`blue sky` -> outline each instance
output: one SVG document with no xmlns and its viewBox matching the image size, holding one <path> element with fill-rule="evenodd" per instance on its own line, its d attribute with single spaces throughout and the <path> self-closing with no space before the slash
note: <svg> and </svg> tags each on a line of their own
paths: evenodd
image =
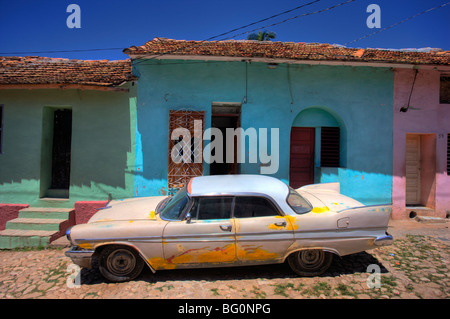
<svg viewBox="0 0 450 319">
<path fill-rule="evenodd" d="M 141 45 L 155 37 L 165 37 L 174 39 L 203 40 L 296 7 L 315 0 L 262 0 L 258 1 L 250 0 L 159 0 L 108 0 L 18 0 L 12 1 L 0 0 L 0 55 L 37 55 L 41 56 L 86 59 L 105 59 L 114 60 L 127 58 L 121 49 L 134 45 Z M 387 27 L 423 11 L 445 3 L 450 0 L 357 0 L 325 12 L 298 18 L 267 28 L 277 34 L 276 41 L 330 43 L 335 44 L 344 44 L 378 30 L 367 28 L 366 20 L 369 15 L 366 11 L 368 4 L 378 4 L 381 9 L 381 28 Z M 450 50 L 450 4 L 417 17 L 388 30 L 348 45 L 350 47 L 401 49 L 430 47 Z M 321 0 L 301 9 L 215 39 L 216 40 L 254 29 L 305 13 L 322 10 L 347 0 Z M 69 15 L 66 11 L 68 4 L 78 4 L 81 9 L 81 28 L 67 28 L 66 21 Z M 74 52 L 47 52 L 109 48 L 118 48 L 113 50 Z M 237 39 L 246 39 L 247 34 L 231 37 Z"/>
</svg>

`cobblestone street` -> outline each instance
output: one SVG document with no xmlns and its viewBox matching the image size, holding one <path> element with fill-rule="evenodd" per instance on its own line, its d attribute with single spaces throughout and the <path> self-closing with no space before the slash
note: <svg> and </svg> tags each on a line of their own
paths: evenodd
<svg viewBox="0 0 450 319">
<path fill-rule="evenodd" d="M 34 250 L 0 251 L 0 299 L 42 298 L 47 299 L 108 299 L 112 298 L 193 299 L 202 298 L 231 299 L 297 299 L 312 298 L 335 299 L 386 299 L 390 298 L 411 299 L 448 299 L 450 295 L 450 237 L 448 229 L 449 222 L 429 225 L 411 221 L 392 222 L 389 230 L 395 237 L 394 245 L 379 248 L 366 252 L 334 259 L 329 271 L 320 277 L 308 278 L 297 277 L 286 264 L 269 266 L 161 271 L 153 274 L 147 269 L 134 281 L 123 283 L 109 283 L 103 279 L 97 269 L 82 269 L 81 274 L 81 287 L 74 287 L 72 278 L 74 274 L 71 261 L 63 254 L 68 248 L 51 248 L 43 250 Z M 381 271 L 379 288 L 376 287 L 376 274 L 371 272 L 370 264 Z"/>
</svg>

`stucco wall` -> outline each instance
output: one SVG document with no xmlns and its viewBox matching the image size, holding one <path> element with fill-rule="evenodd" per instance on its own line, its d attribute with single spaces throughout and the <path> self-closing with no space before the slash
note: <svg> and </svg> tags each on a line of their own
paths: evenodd
<svg viewBox="0 0 450 319">
<path fill-rule="evenodd" d="M 134 141 L 135 135 L 135 87 L 130 87 L 130 93 L 75 90 L 0 90 L 0 103 L 4 105 L 3 114 L 3 152 L 0 156 L 0 203 L 26 203 L 32 206 L 53 205 L 48 203 L 43 203 L 38 199 L 42 194 L 40 187 L 45 169 L 40 162 L 49 160 L 41 155 L 48 142 L 43 134 L 44 109 L 52 108 L 70 108 L 72 112 L 72 138 L 71 161 L 70 201 L 58 203 L 59 206 L 73 207 L 75 200 L 106 200 L 110 192 L 114 198 L 131 197 L 133 194 Z"/>
<path fill-rule="evenodd" d="M 435 159 L 434 163 L 425 157 L 422 161 L 422 171 L 427 171 L 425 182 L 432 185 L 435 198 L 435 203 L 426 201 L 422 204 L 434 209 L 436 216 L 445 217 L 450 208 L 450 178 L 446 169 L 447 153 L 447 137 L 450 132 L 450 105 L 439 103 L 440 76 L 439 71 L 419 69 L 412 94 L 411 90 L 416 70 L 409 69 L 396 69 L 394 80 L 394 98 L 393 119 L 394 123 L 393 146 L 393 218 L 408 218 L 408 211 L 405 206 L 405 190 L 406 186 L 405 169 L 406 143 L 406 134 L 420 134 L 425 138 L 423 146 L 427 148 L 426 155 L 434 154 Z M 410 107 L 407 112 L 400 112 L 401 108 L 406 106 L 411 93 Z M 430 145 L 435 146 L 434 150 L 430 149 Z"/>
<path fill-rule="evenodd" d="M 168 148 L 168 128 L 169 110 L 185 109 L 206 111 L 205 128 L 211 127 L 211 103 L 216 102 L 231 102 L 242 103 L 241 128 L 279 128 L 279 150 L 280 162 L 278 171 L 273 175 L 288 183 L 289 176 L 290 130 L 300 112 L 309 108 L 319 108 L 331 114 L 343 124 L 345 136 L 344 151 L 345 164 L 340 168 L 319 168 L 315 178 L 319 182 L 341 181 L 341 192 L 350 195 L 367 204 L 390 203 L 392 188 L 392 94 L 393 72 L 388 68 L 338 66 L 280 65 L 275 69 L 269 69 L 265 63 L 184 61 L 173 60 L 160 62 L 151 60 L 135 62 L 135 71 L 139 77 L 137 120 L 135 196 L 157 195 L 166 191 L 167 183 Z M 245 163 L 240 165 L 240 173 L 256 174 L 260 173 L 260 163 Z M 204 163 L 204 174 L 209 174 L 209 165 Z"/>
</svg>

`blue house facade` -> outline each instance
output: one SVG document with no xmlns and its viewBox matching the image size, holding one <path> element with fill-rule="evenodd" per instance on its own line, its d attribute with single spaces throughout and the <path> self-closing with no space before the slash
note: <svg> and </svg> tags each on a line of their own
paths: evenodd
<svg viewBox="0 0 450 319">
<path fill-rule="evenodd" d="M 278 178 L 295 188 L 311 183 L 340 182 L 342 193 L 353 197 L 365 204 L 391 203 L 392 189 L 392 130 L 393 72 L 389 65 L 348 60 L 338 62 L 327 57 L 318 61 L 302 57 L 291 58 L 280 43 L 224 42 L 220 50 L 215 47 L 221 43 L 193 43 L 187 51 L 185 41 L 155 39 L 144 46 L 123 50 L 132 57 L 134 74 L 139 77 L 136 137 L 135 196 L 163 195 L 182 184 L 191 176 L 228 173 L 241 174 L 267 174 Z M 188 130 L 192 136 L 183 147 L 174 148 L 183 138 L 173 131 L 178 127 Z M 224 158 L 231 152 L 228 163 L 217 163 L 217 151 L 222 151 Z M 174 163 L 173 154 L 189 161 L 180 164 Z M 227 130 L 236 133 L 234 140 L 225 140 Z M 222 149 L 216 140 L 224 136 Z M 241 158 L 235 158 L 240 149 Z M 222 134 L 214 134 L 218 129 Z"/>
</svg>

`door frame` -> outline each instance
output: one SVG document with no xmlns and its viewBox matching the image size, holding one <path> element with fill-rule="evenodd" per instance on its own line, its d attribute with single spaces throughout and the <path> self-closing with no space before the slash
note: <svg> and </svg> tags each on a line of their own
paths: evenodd
<svg viewBox="0 0 450 319">
<path fill-rule="evenodd" d="M 70 195 L 70 182 L 71 178 L 69 174 L 69 186 L 67 189 L 57 190 L 52 190 L 53 148 L 53 140 L 55 132 L 54 129 L 54 120 L 55 112 L 61 110 L 69 110 L 72 114 L 71 140 L 70 151 L 71 155 L 69 171 L 71 171 L 72 161 L 72 153 L 73 121 L 73 111 L 71 106 L 45 106 L 42 110 L 42 121 L 41 142 L 40 175 L 40 187 L 39 198 L 47 198 L 68 199 Z"/>
<path fill-rule="evenodd" d="M 315 135 L 316 127 L 291 127 L 290 140 L 289 168 L 289 185 L 295 188 L 298 188 L 296 183 L 295 185 L 292 184 L 293 180 L 294 182 L 293 175 L 295 169 L 294 164 L 292 160 L 292 155 L 293 139 L 292 139 L 294 131 L 310 131 L 309 142 L 309 151 L 311 155 L 310 159 L 309 174 L 308 184 L 313 184 L 315 176 L 314 172 L 315 168 L 314 162 L 315 160 Z"/>
</svg>

